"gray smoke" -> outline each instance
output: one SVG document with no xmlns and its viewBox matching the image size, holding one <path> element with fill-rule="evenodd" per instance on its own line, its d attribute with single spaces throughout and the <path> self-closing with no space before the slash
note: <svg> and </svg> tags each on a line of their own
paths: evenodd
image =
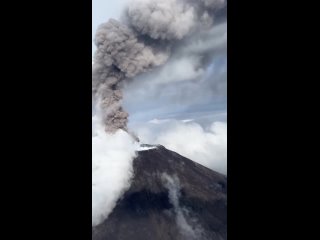
<svg viewBox="0 0 320 240">
<path fill-rule="evenodd" d="M 132 0 L 126 8 L 122 22 L 111 19 L 106 23 L 100 25 L 96 33 L 95 42 L 97 49 L 95 53 L 92 74 L 92 88 L 94 101 L 99 105 L 102 112 L 102 118 L 105 125 L 105 131 L 113 133 L 119 129 L 127 130 L 128 114 L 123 108 L 121 104 L 123 98 L 121 89 L 126 82 L 131 80 L 136 76 L 142 73 L 147 72 L 165 63 L 169 59 L 171 52 L 171 47 L 187 36 L 194 34 L 198 34 L 201 29 L 208 29 L 213 23 L 215 10 L 224 6 L 225 0 L 165 0 L 161 1 L 153 0 Z"/>
<path fill-rule="evenodd" d="M 133 0 L 131 4 L 127 8 L 127 22 L 130 23 L 133 28 L 140 33 L 144 34 L 154 39 L 162 39 L 173 40 L 182 39 L 200 27 L 202 28 L 212 26 L 214 15 L 214 11 L 224 6 L 225 2 L 224 0 L 161 0 L 163 1 L 155 0 Z"/>
<path fill-rule="evenodd" d="M 136 34 L 129 28 L 115 20 L 111 19 L 106 23 L 101 25 L 97 31 L 95 41 L 97 48 L 94 59 L 92 79 L 93 83 L 93 93 L 97 96 L 103 111 L 103 120 L 106 127 L 106 131 L 110 132 L 114 132 L 118 129 L 127 130 L 128 113 L 124 111 L 121 105 L 122 94 L 121 90 L 121 86 L 124 80 L 130 79 L 140 73 L 144 72 L 153 67 L 164 63 L 168 57 L 168 53 L 164 51 L 162 52 L 157 52 L 149 46 L 138 40 Z"/>
</svg>

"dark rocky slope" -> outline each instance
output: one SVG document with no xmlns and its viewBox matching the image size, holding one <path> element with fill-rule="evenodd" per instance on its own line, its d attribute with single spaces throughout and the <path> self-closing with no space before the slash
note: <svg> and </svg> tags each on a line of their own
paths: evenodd
<svg viewBox="0 0 320 240">
<path fill-rule="evenodd" d="M 227 177 L 200 165 L 172 151 L 168 150 L 162 146 L 158 146 L 157 148 L 138 152 L 138 157 L 133 161 L 134 176 L 130 187 L 119 201 L 107 220 L 92 229 L 92 240 L 186 240 L 202 239 L 222 240 L 227 239 Z"/>
</svg>

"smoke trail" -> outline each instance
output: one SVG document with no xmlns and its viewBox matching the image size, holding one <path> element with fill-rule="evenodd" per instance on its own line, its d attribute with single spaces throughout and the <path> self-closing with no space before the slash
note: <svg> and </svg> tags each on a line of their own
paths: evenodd
<svg viewBox="0 0 320 240">
<path fill-rule="evenodd" d="M 192 218 L 188 213 L 188 210 L 180 205 L 179 200 L 181 194 L 180 192 L 181 188 L 179 179 L 176 175 L 170 176 L 164 172 L 162 175 L 162 179 L 165 185 L 168 190 L 169 199 L 174 208 L 174 210 L 176 217 L 176 223 L 182 235 L 184 240 L 205 240 L 207 239 L 202 228 L 200 224 L 198 224 L 196 219 Z"/>
<path fill-rule="evenodd" d="M 94 61 L 92 73 L 92 86 L 94 101 L 99 102 L 103 115 L 103 121 L 107 132 L 113 133 L 120 129 L 127 131 L 128 114 L 122 107 L 121 102 L 123 97 L 121 90 L 125 82 L 140 74 L 151 70 L 165 63 L 170 56 L 171 51 L 171 47 L 179 41 L 192 34 L 196 34 L 199 29 L 205 29 L 211 26 L 214 18 L 215 10 L 224 6 L 225 0 L 165 0 L 161 1 L 153 0 L 132 0 L 126 8 L 122 22 L 111 19 L 106 23 L 100 25 L 96 33 L 95 42 L 97 49 L 94 57 Z"/>
</svg>

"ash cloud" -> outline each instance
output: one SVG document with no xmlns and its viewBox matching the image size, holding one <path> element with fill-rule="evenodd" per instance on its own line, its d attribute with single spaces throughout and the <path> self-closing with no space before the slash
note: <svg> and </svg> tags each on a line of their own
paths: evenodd
<svg viewBox="0 0 320 240">
<path fill-rule="evenodd" d="M 201 30 L 210 28 L 214 19 L 214 11 L 224 6 L 224 0 L 203 0 L 199 1 L 191 0 L 166 0 L 162 1 L 148 0 L 131 0 L 125 9 L 122 22 L 112 19 L 100 26 L 97 31 L 95 39 L 97 50 L 95 54 L 94 59 L 92 78 L 93 94 L 96 102 L 100 102 L 100 106 L 103 111 L 103 119 L 106 131 L 113 133 L 120 129 L 127 131 L 128 114 L 122 106 L 122 89 L 125 83 L 129 82 L 142 73 L 148 72 L 166 63 L 172 54 L 171 48 L 182 40 L 187 36 L 197 35 Z"/>
<path fill-rule="evenodd" d="M 127 7 L 127 14 L 128 22 L 130 21 L 132 27 L 137 31 L 154 39 L 171 40 L 177 39 L 181 39 L 189 33 L 194 26 L 196 22 L 196 15 L 193 7 L 182 2 L 174 0 L 167 0 L 163 1 L 151 0 L 148 1 L 144 0 L 135 0 Z"/>
<path fill-rule="evenodd" d="M 171 40 L 180 40 L 196 30 L 196 28 L 200 27 L 202 28 L 211 26 L 214 18 L 213 10 L 221 8 L 225 5 L 225 0 L 165 0 L 161 1 L 155 0 L 133 0 L 127 8 L 126 15 L 128 21 L 135 30 L 154 39 Z"/>
<path fill-rule="evenodd" d="M 192 36 L 180 42 L 179 46 L 174 46 L 171 56 L 167 63 L 151 72 L 144 73 L 134 78 L 134 81 L 127 83 L 124 87 L 124 106 L 131 113 L 131 121 L 135 119 L 136 115 L 140 112 L 145 114 L 150 111 L 155 112 L 150 118 L 159 117 L 155 109 L 160 109 L 165 106 L 167 112 L 182 111 L 187 108 L 197 111 L 200 106 L 208 105 L 213 110 L 224 101 L 226 106 L 227 86 L 227 58 L 226 54 L 227 48 L 227 25 L 226 20 L 214 25 L 211 29 Z M 148 103 L 144 99 L 149 99 Z"/>
<path fill-rule="evenodd" d="M 168 57 L 167 51 L 157 52 L 149 46 L 138 40 L 136 34 L 128 27 L 115 20 L 111 19 L 107 23 L 100 25 L 97 31 L 95 41 L 97 48 L 94 59 L 92 79 L 93 83 L 93 93 L 97 100 L 100 101 L 100 106 L 104 113 L 103 118 L 107 132 L 114 132 L 119 129 L 127 130 L 128 114 L 121 105 L 122 95 L 121 87 L 124 80 L 129 79 L 153 67 L 164 63 Z"/>
</svg>

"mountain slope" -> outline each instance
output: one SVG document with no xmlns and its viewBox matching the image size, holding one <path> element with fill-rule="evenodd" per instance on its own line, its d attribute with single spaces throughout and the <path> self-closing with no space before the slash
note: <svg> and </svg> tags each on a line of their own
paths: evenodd
<svg viewBox="0 0 320 240">
<path fill-rule="evenodd" d="M 161 145 L 155 148 L 143 151 L 139 151 L 136 158 L 133 162 L 134 176 L 130 187 L 119 201 L 107 220 L 92 229 L 92 240 L 130 240 L 193 240 L 198 239 L 219 240 L 227 238 L 227 177 L 202 166 L 172 151 L 168 150 Z"/>
</svg>

